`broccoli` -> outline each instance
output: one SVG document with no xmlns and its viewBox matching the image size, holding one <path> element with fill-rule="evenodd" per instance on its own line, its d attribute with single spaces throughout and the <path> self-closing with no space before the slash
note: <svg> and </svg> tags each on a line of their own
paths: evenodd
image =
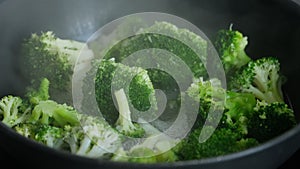
<svg viewBox="0 0 300 169">
<path fill-rule="evenodd" d="M 42 125 L 38 127 L 37 128 L 35 132 L 34 140 L 43 144 L 47 146 L 52 148 L 61 150 L 64 144 L 63 137 L 64 139 L 64 129 L 62 128 L 57 127 L 48 125 Z"/>
<path fill-rule="evenodd" d="M 153 117 L 157 111 L 157 105 L 154 88 L 148 76 L 147 71 L 141 68 L 137 67 L 131 67 L 124 65 L 120 63 L 116 63 L 113 59 L 101 61 L 95 79 L 95 90 L 96 98 L 100 111 L 103 116 L 111 125 L 115 124 L 115 123 L 119 116 L 118 115 L 119 113 L 114 103 L 114 92 L 124 87 L 124 90 L 128 96 L 129 103 L 131 103 L 130 110 L 135 120 L 140 115 L 149 117 Z"/>
<path fill-rule="evenodd" d="M 132 122 L 131 117 L 131 112 L 128 105 L 128 100 L 125 94 L 124 89 L 119 89 L 121 90 L 115 91 L 115 95 L 117 102 L 119 110 L 119 117 L 115 124 L 117 130 L 121 133 L 127 136 L 134 137 L 141 137 L 143 136 L 145 132 L 143 128 L 137 123 Z"/>
<path fill-rule="evenodd" d="M 21 45 L 20 58 L 21 58 L 20 63 L 21 72 L 23 76 L 27 82 L 35 84 L 39 82 L 41 78 L 47 78 L 52 84 L 50 90 L 51 95 L 56 99 L 63 102 L 62 96 L 66 95 L 65 93 L 71 89 L 70 87 L 71 79 L 73 73 L 73 69 L 76 63 L 79 56 L 83 56 L 89 58 L 94 54 L 87 48 L 85 48 L 85 43 L 73 40 L 60 38 L 51 31 L 47 31 L 45 32 L 41 32 L 40 34 L 34 33 L 29 37 L 24 39 Z M 63 92 L 64 94 L 58 95 Z"/>
<path fill-rule="evenodd" d="M 95 158 L 109 158 L 110 155 L 114 153 L 118 150 L 121 145 L 121 138 L 118 132 L 113 129 L 104 119 L 82 114 L 80 117 L 80 121 L 81 125 L 71 126 L 67 125 L 63 128 L 66 132 L 64 137 L 64 141 L 69 145 L 70 151 L 71 153 L 83 156 Z"/>
<path fill-rule="evenodd" d="M 225 155 L 245 150 L 245 149 L 253 147 L 259 144 L 257 140 L 253 138 L 246 138 L 242 135 L 229 129 L 225 128 L 216 129 L 209 139 L 202 143 L 199 142 L 199 136 L 202 131 L 206 131 L 215 129 L 211 126 L 205 126 L 209 130 L 202 130 L 203 128 L 199 128 L 193 131 L 180 143 L 180 147 L 177 152 L 178 156 L 181 160 L 189 160 L 200 159 L 219 156 Z"/>
<path fill-rule="evenodd" d="M 235 74 L 232 78 L 229 85 L 230 90 L 250 93 L 254 94 L 256 98 L 262 101 L 266 101 L 267 103 L 278 102 L 284 102 L 282 91 L 282 86 L 284 78 L 280 71 L 280 63 L 278 59 L 274 57 L 264 57 L 251 61 Z"/>
<path fill-rule="evenodd" d="M 255 107 L 257 103 L 256 99 L 254 95 L 250 93 L 239 93 L 231 91 L 227 91 L 226 94 L 226 98 L 224 106 L 225 109 L 220 123 L 218 127 L 229 128 L 238 132 L 242 134 L 247 135 L 248 131 L 248 122 L 249 118 L 253 112 Z"/>
<path fill-rule="evenodd" d="M 59 126 L 63 126 L 69 124 L 74 125 L 79 123 L 78 118 L 78 112 L 71 106 L 66 105 L 68 104 L 60 104 L 53 100 L 49 100 L 50 96 L 49 95 L 49 87 L 50 83 L 48 79 L 46 78 L 42 78 L 40 85 L 38 89 L 30 88 L 28 89 L 28 93 L 26 94 L 27 98 L 32 105 L 32 111 L 29 118 L 28 117 L 28 122 L 33 123 L 49 124 Z"/>
<path fill-rule="evenodd" d="M 15 96 L 9 95 L 8 96 L 4 96 L 0 101 L 0 120 L 5 124 L 10 127 L 12 127 L 18 124 L 23 123 L 27 120 L 28 116 L 30 115 L 31 109 L 30 107 L 26 108 L 27 107 L 23 106 L 23 100 L 19 96 Z"/>
<path fill-rule="evenodd" d="M 174 149 L 180 141 L 180 139 L 173 138 L 162 132 L 150 123 L 139 117 L 140 126 L 144 129 L 145 133 L 145 138 L 141 138 L 130 143 L 124 142 L 123 146 L 119 149 L 111 159 L 111 160 L 116 161 L 123 161 L 141 163 L 147 163 L 170 162 L 174 162 L 178 160 L 177 156 Z"/>
<path fill-rule="evenodd" d="M 29 103 L 33 105 L 37 105 L 40 101 L 45 101 L 50 99 L 49 90 L 50 85 L 50 81 L 46 78 L 42 78 L 39 84 L 39 85 L 38 89 L 32 86 L 29 86 L 27 89 L 27 91 L 26 96 L 29 101 Z"/>
<path fill-rule="evenodd" d="M 224 108 L 224 103 L 226 95 L 226 91 L 221 85 L 221 83 L 219 79 L 215 78 L 213 78 L 209 80 L 203 80 L 203 78 L 198 78 L 200 79 L 195 79 L 194 81 L 187 90 L 186 92 L 187 96 L 191 98 L 195 101 L 199 103 L 198 118 L 195 127 L 200 126 L 198 125 L 202 126 L 206 120 L 208 123 L 212 122 L 212 123 L 220 117 L 217 116 L 209 116 L 209 111 L 215 112 L 219 111 L 223 112 Z"/>
<path fill-rule="evenodd" d="M 33 139 L 35 139 L 35 135 L 37 130 L 39 127 L 39 125 L 31 124 L 33 123 L 29 123 L 23 122 L 25 123 L 21 123 L 13 127 L 14 131 L 15 131 L 19 134 L 27 138 L 35 140 Z"/>
<path fill-rule="evenodd" d="M 243 35 L 240 31 L 234 30 L 232 28 L 232 24 L 229 29 L 222 29 L 218 31 L 215 38 L 214 45 L 218 53 L 224 68 L 227 77 L 229 77 L 243 66 L 248 63 L 251 59 L 246 53 L 245 49 L 248 43 L 248 37 Z"/>
<path fill-rule="evenodd" d="M 280 102 L 274 102 L 270 104 L 265 103 L 267 102 L 261 101 L 263 102 L 258 102 L 256 107 L 255 107 L 254 111 L 249 118 L 248 123 L 248 134 L 249 136 L 254 138 L 261 142 L 264 142 L 276 137 L 285 132 L 293 127 L 297 124 L 294 112 L 287 104 Z"/>
</svg>

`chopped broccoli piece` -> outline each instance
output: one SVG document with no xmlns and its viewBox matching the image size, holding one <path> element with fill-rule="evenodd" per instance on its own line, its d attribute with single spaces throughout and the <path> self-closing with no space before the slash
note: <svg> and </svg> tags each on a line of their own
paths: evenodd
<svg viewBox="0 0 300 169">
<path fill-rule="evenodd" d="M 202 131 L 207 131 L 201 129 L 203 128 L 198 128 L 192 132 L 183 140 L 177 153 L 181 160 L 187 160 L 200 159 L 225 155 L 245 150 L 245 149 L 253 147 L 259 144 L 255 139 L 251 138 L 245 138 L 240 134 L 233 131 L 229 129 L 222 128 L 216 129 L 209 139 L 202 143 L 199 142 L 199 136 Z M 213 129 L 213 127 L 209 126 L 204 126 L 207 127 Z"/>
<path fill-rule="evenodd" d="M 41 125 L 36 129 L 36 133 L 34 139 L 39 142 L 49 147 L 57 149 L 62 149 L 62 147 L 64 143 L 63 139 L 64 135 L 64 131 L 63 128 L 55 127 L 56 126 L 45 125 Z"/>
<path fill-rule="evenodd" d="M 238 70 L 243 66 L 248 63 L 251 59 L 246 53 L 245 49 L 248 43 L 248 37 L 243 35 L 240 31 L 234 30 L 233 31 L 231 26 L 229 29 L 222 29 L 217 32 L 216 38 L 214 43 L 215 47 L 216 48 L 224 68 L 227 77 L 229 77 L 233 73 Z"/>
<path fill-rule="evenodd" d="M 132 108 L 130 108 L 132 115 L 135 119 L 141 115 L 150 117 L 157 112 L 157 106 L 154 88 L 148 76 L 147 71 L 141 68 L 137 67 L 129 67 L 120 63 L 115 63 L 113 59 L 101 61 L 96 75 L 95 86 L 95 90 L 96 98 L 100 111 L 105 119 L 112 125 L 115 123 L 119 116 L 118 115 L 119 113 L 114 103 L 114 94 L 112 90 L 118 90 L 124 87 L 124 90 L 128 96 L 128 101 L 132 104 Z M 147 112 L 152 113 L 146 115 Z"/>
<path fill-rule="evenodd" d="M 82 114 L 80 118 L 81 125 L 73 126 L 65 126 L 65 130 L 66 132 L 64 140 L 68 144 L 70 148 L 70 152 L 78 155 L 83 156 L 97 158 L 107 158 L 108 155 L 114 153 L 118 150 L 121 145 L 121 138 L 117 131 L 114 130 L 104 119 L 86 115 Z"/>
<path fill-rule="evenodd" d="M 132 122 L 131 117 L 131 112 L 128 105 L 128 100 L 123 89 L 121 89 L 117 91 L 116 90 L 115 95 L 119 110 L 119 117 L 115 124 L 117 130 L 121 133 L 127 136 L 134 137 L 141 137 L 143 136 L 145 132 L 143 128 L 137 123 Z"/>
<path fill-rule="evenodd" d="M 248 120 L 249 116 L 251 116 L 252 112 L 253 112 L 257 102 L 255 97 L 253 94 L 249 93 L 239 93 L 231 91 L 227 91 L 226 96 L 225 106 L 225 110 L 221 121 L 218 127 L 229 128 L 236 131 L 246 135 L 248 132 Z"/>
<path fill-rule="evenodd" d="M 24 108 L 23 105 L 23 99 L 17 96 L 7 95 L 9 96 L 4 96 L 0 101 L 0 120 L 5 124 L 10 127 L 12 127 L 18 124 L 23 123 L 27 120 L 28 116 L 30 113 L 31 109 L 29 108 Z"/>
<path fill-rule="evenodd" d="M 29 122 L 34 123 L 49 124 L 62 127 L 66 125 L 75 125 L 79 123 L 78 116 L 78 112 L 72 107 L 65 104 L 59 104 L 56 102 L 52 100 L 48 100 L 46 101 L 40 101 L 38 105 L 37 105 L 33 108 L 32 113 L 29 119 Z"/>
<path fill-rule="evenodd" d="M 12 128 L 19 134 L 27 138 L 31 139 L 35 139 L 36 130 L 38 129 L 39 125 L 37 125 L 30 123 L 21 123 L 17 125 Z"/>
<path fill-rule="evenodd" d="M 242 70 L 237 72 L 230 82 L 230 89 L 232 90 L 244 92 L 253 93 L 259 100 L 264 101 L 268 103 L 277 102 L 284 102 L 282 91 L 283 76 L 280 71 L 280 63 L 278 59 L 274 57 L 265 57 L 250 61 Z"/>
<path fill-rule="evenodd" d="M 49 99 L 50 99 L 49 91 L 50 83 L 48 79 L 46 78 L 42 78 L 40 82 L 38 90 L 35 87 L 34 89 L 31 85 L 27 90 L 26 96 L 31 104 L 36 105 L 41 101 L 45 101 Z"/>
<path fill-rule="evenodd" d="M 291 108 L 289 108 L 287 104 L 280 102 L 274 102 L 270 104 L 268 104 L 265 102 L 258 102 L 256 107 L 254 111 L 249 118 L 248 123 L 248 135 L 251 137 L 256 138 L 259 142 L 264 142 L 276 137 L 285 132 L 293 127 L 297 124 L 294 112 Z"/>
<path fill-rule="evenodd" d="M 226 95 L 226 89 L 222 88 L 220 80 L 213 78 L 209 80 L 203 80 L 203 78 L 198 78 L 200 79 L 196 79 L 186 91 L 187 95 L 199 103 L 198 119 L 196 122 L 196 128 L 199 124 L 201 126 L 206 122 L 204 121 L 211 122 L 212 122 L 216 120 L 217 116 L 210 116 L 208 120 L 207 118 L 210 111 L 222 111 L 223 113 L 224 107 L 224 103 Z"/>
<path fill-rule="evenodd" d="M 76 63 L 79 56 L 83 56 L 88 59 L 93 55 L 92 51 L 85 47 L 85 43 L 73 40 L 60 38 L 51 31 L 47 31 L 45 32 L 41 32 L 40 34 L 34 33 L 29 37 L 24 39 L 21 45 L 20 59 L 20 65 L 23 76 L 28 83 L 34 82 L 33 84 L 39 83 L 42 78 L 47 78 L 52 84 L 50 90 L 51 95 L 58 100 L 62 100 L 62 96 L 66 95 L 65 93 L 71 89 L 71 78 L 73 74 L 73 69 Z M 65 94 L 60 94 L 63 92 Z"/>
</svg>

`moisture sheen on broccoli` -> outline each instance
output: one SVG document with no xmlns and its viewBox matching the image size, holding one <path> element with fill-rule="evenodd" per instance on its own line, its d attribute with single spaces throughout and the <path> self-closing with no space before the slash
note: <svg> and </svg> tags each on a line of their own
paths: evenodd
<svg viewBox="0 0 300 169">
<path fill-rule="evenodd" d="M 233 90 L 244 92 L 253 93 L 259 100 L 264 101 L 268 103 L 277 102 L 284 102 L 282 91 L 283 76 L 280 71 L 280 63 L 278 59 L 274 57 L 264 57 L 249 62 L 241 71 L 237 72 L 230 82 L 229 88 Z"/>
<path fill-rule="evenodd" d="M 132 113 L 132 116 L 138 117 L 145 112 L 150 114 L 146 116 L 151 117 L 151 114 L 155 115 L 157 110 L 157 106 L 154 88 L 146 70 L 138 67 L 131 67 L 124 65 L 120 63 L 116 63 L 113 59 L 101 61 L 100 65 L 99 65 L 95 80 L 95 90 L 96 98 L 100 111 L 103 116 L 110 124 L 114 124 L 118 118 L 119 113 L 114 103 L 114 92 L 123 88 L 126 93 L 128 97 L 128 103 L 132 103 L 132 108 L 129 109 Z"/>
<path fill-rule="evenodd" d="M 218 53 L 224 68 L 226 75 L 229 76 L 236 71 L 249 62 L 251 59 L 246 53 L 245 49 L 248 43 L 248 37 L 243 35 L 240 31 L 236 30 L 233 30 L 231 26 L 229 29 L 222 29 L 217 32 L 216 37 L 214 43 L 214 45 Z"/>
</svg>

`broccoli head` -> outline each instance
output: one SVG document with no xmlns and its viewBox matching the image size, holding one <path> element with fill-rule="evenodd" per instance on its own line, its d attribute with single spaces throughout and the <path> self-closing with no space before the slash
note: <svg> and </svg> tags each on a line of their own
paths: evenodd
<svg viewBox="0 0 300 169">
<path fill-rule="evenodd" d="M 104 119 L 92 116 L 84 115 L 86 114 L 81 114 L 80 119 L 80 125 L 73 126 L 67 125 L 63 128 L 66 132 L 64 137 L 64 141 L 68 144 L 71 153 L 73 153 L 77 155 L 95 158 L 107 158 L 113 153 L 118 150 L 121 145 L 121 139 L 119 133 L 108 124 Z"/>
<path fill-rule="evenodd" d="M 241 32 L 236 30 L 232 30 L 232 26 L 228 29 L 222 29 L 218 31 L 215 40 L 214 45 L 218 53 L 224 68 L 227 77 L 228 77 L 233 73 L 249 62 L 252 59 L 246 54 L 245 49 L 248 43 L 248 39 L 246 35 L 245 37 Z"/>
<path fill-rule="evenodd" d="M 200 159 L 225 155 L 241 151 L 259 145 L 258 141 L 252 138 L 245 138 L 240 134 L 229 129 L 224 128 L 216 129 L 209 139 L 202 143 L 199 142 L 199 138 L 201 131 L 209 131 L 207 130 L 201 130 L 204 128 L 199 128 L 194 130 L 182 141 L 177 153 L 181 160 L 189 160 Z M 212 130 L 214 129 L 210 126 L 204 126 Z"/>
<path fill-rule="evenodd" d="M 9 96 L 4 96 L 0 101 L 0 120 L 5 124 L 10 127 L 12 127 L 18 124 L 26 122 L 30 114 L 31 110 L 31 108 L 26 108 L 23 104 L 23 99 L 17 96 L 7 95 Z"/>
<path fill-rule="evenodd" d="M 118 115 L 119 113 L 114 103 L 115 97 L 114 92 L 123 88 L 128 96 L 128 100 L 130 104 L 131 102 L 130 110 L 135 119 L 141 115 L 145 115 L 149 117 L 153 116 L 157 111 L 157 105 L 154 88 L 146 70 L 138 67 L 131 67 L 124 65 L 120 63 L 116 63 L 113 59 L 101 61 L 96 75 L 95 84 L 95 90 L 96 98 L 100 111 L 103 116 L 109 123 L 113 125 L 119 117 Z"/>
<path fill-rule="evenodd" d="M 297 124 L 294 112 L 287 104 L 280 102 L 274 102 L 270 104 L 268 104 L 265 102 L 258 102 L 256 107 L 254 111 L 249 118 L 248 123 L 248 135 L 251 137 L 256 138 L 259 142 L 264 142 L 276 137 L 285 132 L 293 127 Z"/>
<path fill-rule="evenodd" d="M 274 57 L 264 57 L 254 60 L 250 61 L 242 70 L 237 72 L 233 77 L 230 82 L 229 86 L 231 90 L 250 93 L 254 94 L 256 98 L 262 101 L 266 101 L 267 103 L 278 102 L 284 102 L 282 91 L 282 86 L 284 78 L 280 71 L 280 63 L 278 59 Z"/>
<path fill-rule="evenodd" d="M 57 149 L 63 149 L 62 147 L 64 143 L 63 139 L 64 137 L 64 129 L 62 128 L 57 127 L 48 125 L 40 125 L 40 126 L 36 128 L 34 139 L 35 140 L 49 147 Z"/>
</svg>

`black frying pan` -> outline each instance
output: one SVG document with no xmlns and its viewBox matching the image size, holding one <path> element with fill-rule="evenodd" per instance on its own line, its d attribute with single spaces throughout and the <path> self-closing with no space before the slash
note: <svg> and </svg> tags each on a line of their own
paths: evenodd
<svg viewBox="0 0 300 169">
<path fill-rule="evenodd" d="M 300 6 L 294 1 L 288 0 L 284 1 L 248 0 L 242 1 L 230 0 L 124 0 L 28 0 L 7 0 L 0 3 L 0 96 L 11 94 L 20 94 L 24 88 L 18 69 L 15 56 L 21 39 L 33 32 L 39 32 L 43 30 L 52 30 L 62 37 L 78 40 L 85 40 L 100 27 L 113 20 L 126 15 L 138 12 L 163 12 L 179 16 L 198 26 L 209 38 L 213 38 L 215 32 L 220 29 L 229 27 L 229 23 L 233 23 L 235 28 L 245 33 L 249 38 L 249 44 L 246 50 L 251 57 L 274 56 L 279 58 L 282 64 L 282 70 L 288 80 L 284 87 L 299 120 L 300 104 L 298 97 L 300 68 L 299 63 L 300 19 Z M 98 161 L 59 152 L 26 139 L 16 134 L 0 122 L 0 147 L 10 154 L 9 155 L 30 167 L 41 168 L 122 168 L 126 169 L 135 168 L 196 168 L 211 169 L 224 168 L 237 169 L 243 168 L 256 169 L 277 168 L 287 160 L 300 146 L 300 125 L 277 138 L 255 148 L 224 157 L 168 164 L 143 165 L 123 163 L 114 163 L 107 161 Z"/>
</svg>

